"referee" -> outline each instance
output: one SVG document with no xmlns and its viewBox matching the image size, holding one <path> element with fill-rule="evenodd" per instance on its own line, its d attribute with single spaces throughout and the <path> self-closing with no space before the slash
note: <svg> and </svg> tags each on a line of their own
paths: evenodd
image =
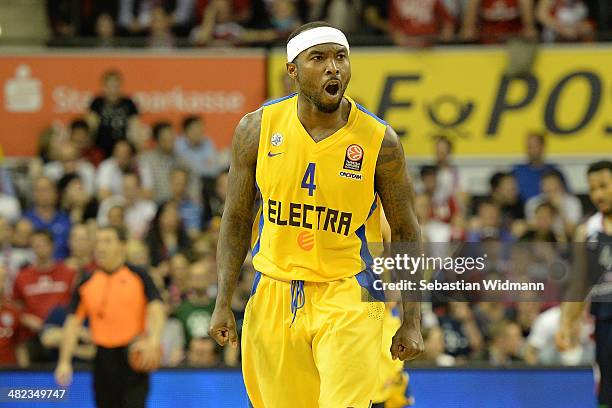
<svg viewBox="0 0 612 408">
<path fill-rule="evenodd" d="M 149 389 L 149 374 L 142 372 L 135 372 L 128 363 L 128 345 L 137 338 L 143 338 L 138 343 L 141 353 L 143 367 L 153 368 L 160 346 L 160 338 L 165 320 L 165 313 L 159 293 L 147 273 L 126 265 L 126 234 L 124 230 L 113 227 L 105 227 L 97 230 L 94 256 L 98 268 L 92 273 L 84 277 L 74 291 L 70 307 L 70 313 L 65 323 L 59 360 L 55 375 L 58 384 L 65 386 L 70 384 L 72 379 L 72 358 L 81 325 L 84 319 L 88 317 L 93 341 L 97 348 L 93 369 L 93 385 L 97 408 L 137 408 L 144 407 Z"/>
</svg>

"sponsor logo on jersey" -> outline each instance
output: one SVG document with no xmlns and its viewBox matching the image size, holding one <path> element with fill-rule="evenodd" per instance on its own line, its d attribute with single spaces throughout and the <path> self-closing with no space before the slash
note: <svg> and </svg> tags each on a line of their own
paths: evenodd
<svg viewBox="0 0 612 408">
<path fill-rule="evenodd" d="M 283 141 L 283 136 L 281 133 L 275 132 L 277 133 L 272 134 L 271 138 L 271 142 L 272 146 L 277 147 L 281 145 Z"/>
<path fill-rule="evenodd" d="M 352 213 L 338 210 L 322 206 L 317 206 L 308 204 L 291 202 L 285 202 L 268 199 L 267 206 L 267 220 L 271 223 L 281 226 L 288 226 L 304 228 L 311 230 L 329 231 L 335 233 L 348 236 L 351 224 L 352 217 Z"/>
<path fill-rule="evenodd" d="M 362 147 L 356 144 L 353 144 L 347 147 L 343 168 L 347 170 L 356 171 L 360 171 L 361 169 L 364 152 Z"/>
<path fill-rule="evenodd" d="M 354 180 L 360 181 L 362 180 L 362 176 L 361 174 L 357 174 L 344 171 L 340 171 L 339 175 L 342 177 Z"/>
<path fill-rule="evenodd" d="M 302 249 L 306 251 L 310 251 L 314 246 L 315 238 L 313 233 L 309 231 L 303 231 L 298 235 L 297 240 L 298 246 Z"/>
</svg>

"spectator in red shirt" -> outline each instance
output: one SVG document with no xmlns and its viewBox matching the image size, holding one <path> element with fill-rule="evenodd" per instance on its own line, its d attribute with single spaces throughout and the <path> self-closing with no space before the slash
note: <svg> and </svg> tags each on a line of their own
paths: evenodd
<svg viewBox="0 0 612 408">
<path fill-rule="evenodd" d="M 65 306 L 69 304 L 75 277 L 75 271 L 62 263 L 53 261 L 53 239 L 49 231 L 39 230 L 33 234 L 31 242 L 36 259 L 35 263 L 22 269 L 16 277 L 13 290 L 13 299 L 22 306 L 21 324 L 30 331 L 25 336 L 30 337 L 39 332 L 49 312 L 56 306 Z"/>
<path fill-rule="evenodd" d="M 443 41 L 450 41 L 454 33 L 454 19 L 444 5 L 442 0 L 390 0 L 390 25 L 392 37 L 395 43 L 399 45 L 410 45 L 423 46 L 430 42 Z"/>
<path fill-rule="evenodd" d="M 435 220 L 445 223 L 450 223 L 454 217 L 460 215 L 459 207 L 456 202 L 453 196 L 449 196 L 441 193 L 438 187 L 438 176 L 436 167 L 432 166 L 423 166 L 420 172 L 421 180 L 423 187 L 423 192 L 431 199 L 431 207 L 430 216 Z"/>
<path fill-rule="evenodd" d="M 240 42 L 245 33 L 244 27 L 237 21 L 238 17 L 234 10 L 234 6 L 231 0 L 212 0 L 207 5 L 204 11 L 201 24 L 194 28 L 190 35 L 190 39 L 194 44 L 199 46 L 212 45 L 229 45 Z"/>
<path fill-rule="evenodd" d="M 485 43 L 502 42 L 509 37 L 523 36 L 529 39 L 536 39 L 537 33 L 534 22 L 534 5 L 533 0 L 469 0 L 463 18 L 462 38 L 469 41 L 478 40 Z"/>
<path fill-rule="evenodd" d="M 104 153 L 99 148 L 95 146 L 93 137 L 88 124 L 84 119 L 76 119 L 70 123 L 70 141 L 76 146 L 79 151 L 79 157 L 89 162 L 96 167 L 104 160 Z"/>
<path fill-rule="evenodd" d="M 22 366 L 27 364 L 26 359 L 23 358 L 23 354 L 18 347 L 20 311 L 9 301 L 5 295 L 5 284 L 7 277 L 6 271 L 4 267 L 0 265 L 0 366 L 14 365 L 18 363 Z"/>
</svg>

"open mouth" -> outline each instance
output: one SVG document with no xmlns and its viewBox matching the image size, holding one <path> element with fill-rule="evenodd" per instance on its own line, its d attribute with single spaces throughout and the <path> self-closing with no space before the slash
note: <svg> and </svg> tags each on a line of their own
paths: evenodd
<svg viewBox="0 0 612 408">
<path fill-rule="evenodd" d="M 327 93 L 332 96 L 336 96 L 338 93 L 340 89 L 340 83 L 336 81 L 332 81 L 326 85 L 325 88 L 324 88 Z"/>
</svg>

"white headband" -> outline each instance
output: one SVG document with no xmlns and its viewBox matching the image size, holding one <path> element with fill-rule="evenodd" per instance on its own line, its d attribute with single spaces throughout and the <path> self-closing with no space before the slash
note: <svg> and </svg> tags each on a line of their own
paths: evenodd
<svg viewBox="0 0 612 408">
<path fill-rule="evenodd" d="M 349 52 L 349 46 L 347 38 L 342 31 L 332 27 L 319 27 L 307 30 L 297 35 L 290 40 L 287 45 L 287 61 L 291 62 L 303 51 L 313 46 L 326 43 L 333 43 L 343 45 Z"/>
</svg>

